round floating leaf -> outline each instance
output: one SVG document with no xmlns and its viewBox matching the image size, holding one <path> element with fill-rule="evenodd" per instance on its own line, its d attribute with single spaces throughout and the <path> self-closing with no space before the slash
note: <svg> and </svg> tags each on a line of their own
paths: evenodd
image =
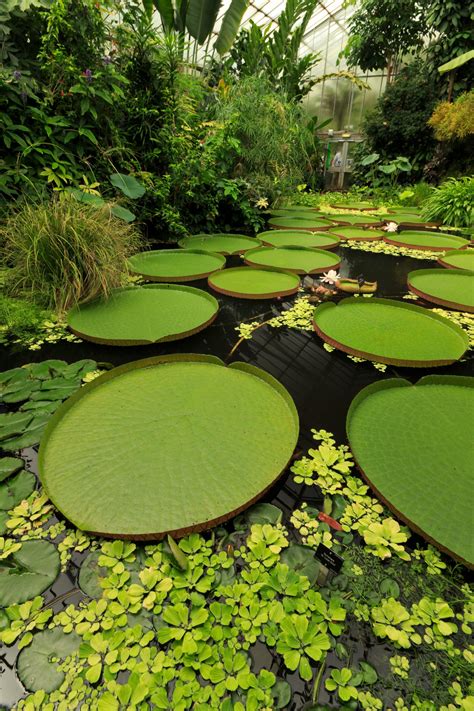
<svg viewBox="0 0 474 711">
<path fill-rule="evenodd" d="M 292 544 L 281 552 L 280 561 L 299 574 L 307 577 L 312 585 L 316 582 L 320 568 L 320 562 L 315 559 L 314 552 L 311 548 L 302 545 Z"/>
<path fill-rule="evenodd" d="M 129 262 L 132 273 L 138 274 L 151 281 L 162 282 L 183 282 L 206 278 L 215 271 L 224 268 L 226 260 L 224 256 L 219 254 L 195 249 L 186 249 L 168 250 L 164 249 L 139 253 L 130 258 Z"/>
<path fill-rule="evenodd" d="M 370 203 L 365 201 L 357 202 L 347 204 L 339 203 L 331 204 L 331 208 L 342 210 L 354 210 L 367 211 L 374 210 L 377 208 Z"/>
<path fill-rule="evenodd" d="M 39 411 L 34 413 L 23 433 L 5 440 L 0 443 L 1 447 L 4 451 L 15 451 L 38 444 L 40 440 L 41 436 L 50 417 L 50 412 Z M 74 389 L 67 391 L 66 397 L 77 389 L 77 386 Z M 55 393 L 59 396 L 59 391 Z M 37 393 L 33 393 L 33 397 Z M 24 413 L 29 415 L 32 413 Z"/>
<path fill-rule="evenodd" d="M 402 214 L 420 216 L 420 209 L 416 207 L 413 207 L 401 205 L 399 206 L 395 206 L 387 210 L 387 215 L 396 214 Z"/>
<path fill-rule="evenodd" d="M 286 390 L 265 372 L 239 362 L 226 368 L 219 359 L 208 356 L 184 355 L 147 359 L 114 369 L 83 387 L 53 415 L 41 445 L 39 458 L 40 474 L 45 490 L 58 509 L 80 529 L 105 535 L 129 538 L 156 539 L 168 532 L 177 537 L 190 531 L 206 529 L 235 515 L 259 498 L 273 483 L 289 461 L 298 437 L 298 420 L 294 405 Z"/>
<path fill-rule="evenodd" d="M 363 389 L 353 401 L 348 412 L 346 426 L 351 449 L 364 476 L 382 500 L 403 520 L 419 533 L 449 553 L 471 566 L 474 564 L 474 519 L 472 515 L 472 463 L 474 459 L 472 432 L 472 419 L 474 392 L 474 378 L 450 376 L 427 376 L 414 385 L 403 379 L 391 379 L 375 383 Z"/>
<path fill-rule="evenodd" d="M 24 541 L 20 549 L 7 558 L 0 561 L 0 606 L 4 607 L 25 602 L 44 592 L 54 581 L 59 573 L 60 567 L 60 560 L 59 553 L 53 545 L 47 541 Z"/>
<path fill-rule="evenodd" d="M 447 270 L 441 269 L 416 270 L 408 274 L 408 287 L 411 292 L 431 302 L 454 309 L 474 313 L 474 273 L 467 270 L 452 269 Z"/>
<path fill-rule="evenodd" d="M 386 299 L 351 297 L 342 300 L 337 306 L 333 303 L 325 303 L 316 308 L 314 314 L 315 331 L 329 344 L 349 354 L 389 364 L 418 367 L 445 365 L 460 359 L 468 347 L 468 339 L 466 334 L 460 327 L 448 320 L 426 309 L 413 305 Z"/>
<path fill-rule="evenodd" d="M 474 271 L 474 250 L 470 249 L 462 249 L 458 250 L 454 250 L 447 252 L 441 257 L 438 259 L 438 263 L 442 266 L 452 269 L 461 269 Z"/>
<path fill-rule="evenodd" d="M 343 225 L 354 225 L 372 227 L 379 227 L 382 223 L 380 217 L 372 217 L 368 215 L 356 215 L 349 213 L 340 213 L 334 214 L 332 213 L 327 215 L 333 221 Z M 334 233 L 338 231 L 333 228 Z"/>
<path fill-rule="evenodd" d="M 314 217 L 302 218 L 289 216 L 287 217 L 277 217 L 269 220 L 269 225 L 275 229 L 297 230 L 316 231 L 328 230 L 334 223 L 328 219 L 316 216 Z"/>
<path fill-rule="evenodd" d="M 42 690 L 49 694 L 59 688 L 64 681 L 65 673 L 58 669 L 58 664 L 78 650 L 82 639 L 74 632 L 64 633 L 60 627 L 40 632 L 35 635 L 31 644 L 20 652 L 17 662 L 17 668 L 19 679 L 28 691 L 33 692 Z"/>
<path fill-rule="evenodd" d="M 181 248 L 188 249 L 196 249 L 225 255 L 240 254 L 261 244 L 258 239 L 238 234 L 217 233 L 215 234 L 202 234 L 194 235 L 181 239 L 178 243 Z"/>
<path fill-rule="evenodd" d="M 323 249 L 331 249 L 337 247 L 340 242 L 339 238 L 335 235 L 324 232 L 319 232 L 283 230 L 273 230 L 259 233 L 258 238 L 266 245 L 277 247 L 296 246 Z"/>
<path fill-rule="evenodd" d="M 268 503 L 260 503 L 251 507 L 243 514 L 235 519 L 234 524 L 236 528 L 239 528 L 241 520 L 250 526 L 256 523 L 261 524 L 266 524 L 266 523 L 274 525 L 281 522 L 282 518 L 282 510 L 276 506 Z"/>
<path fill-rule="evenodd" d="M 300 281 L 297 275 L 286 271 L 279 271 L 264 269 L 258 269 L 250 267 L 237 267 L 212 274 L 208 279 L 209 286 L 216 291 L 234 297 L 253 299 L 266 299 L 295 294 L 300 286 Z"/>
<path fill-rule="evenodd" d="M 340 258 L 330 252 L 318 249 L 294 246 L 276 248 L 267 246 L 269 247 L 260 247 L 246 253 L 245 258 L 245 263 L 253 266 L 290 271 L 297 274 L 310 274 L 321 273 L 330 269 L 337 269 L 340 264 Z"/>
<path fill-rule="evenodd" d="M 368 241 L 381 240 L 386 233 L 372 229 L 365 229 L 360 227 L 342 226 L 332 228 L 329 234 L 333 234 L 343 240 L 351 240 Z"/>
<path fill-rule="evenodd" d="M 0 481 L 4 480 L 11 475 L 17 472 L 23 468 L 24 463 L 22 459 L 14 457 L 4 457 L 0 459 Z"/>
<path fill-rule="evenodd" d="M 390 212 L 380 215 L 380 218 L 387 222 L 395 222 L 400 225 L 408 225 L 406 226 L 415 225 L 424 225 L 431 226 L 439 224 L 434 222 L 426 222 L 419 214 L 411 212 L 394 212 L 390 211 Z"/>
<path fill-rule="evenodd" d="M 114 290 L 107 300 L 99 299 L 76 307 L 69 312 L 67 321 L 72 331 L 83 338 L 98 343 L 117 345 L 140 345 L 181 339 L 200 331 L 212 323 L 216 316 L 219 307 L 215 298 L 203 291 L 192 287 L 167 284 L 151 284 L 141 287 L 128 287 Z"/>
<path fill-rule="evenodd" d="M 9 478 L 0 484 L 0 510 L 9 510 L 13 508 L 34 491 L 36 484 L 36 479 L 33 473 L 26 471 L 20 471 L 19 473 Z"/>
<path fill-rule="evenodd" d="M 439 232 L 405 231 L 401 233 L 385 233 L 384 239 L 387 243 L 407 248 L 411 248 L 419 250 L 440 251 L 450 250 L 466 246 L 468 242 L 460 237 Z"/>
<path fill-rule="evenodd" d="M 96 551 L 92 551 L 87 557 L 81 565 L 78 578 L 78 584 L 82 591 L 90 597 L 93 598 L 99 598 L 102 596 L 103 590 L 100 584 L 101 579 L 104 579 L 109 573 L 108 569 L 100 566 L 98 562 L 99 561 L 100 553 Z"/>
</svg>

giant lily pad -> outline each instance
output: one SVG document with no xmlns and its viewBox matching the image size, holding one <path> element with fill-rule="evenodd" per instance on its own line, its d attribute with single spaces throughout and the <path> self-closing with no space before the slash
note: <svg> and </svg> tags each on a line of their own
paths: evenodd
<svg viewBox="0 0 474 711">
<path fill-rule="evenodd" d="M 145 539 L 158 539 L 168 532 L 175 536 L 209 528 L 235 515 L 259 498 L 279 476 L 292 455 L 298 436 L 298 420 L 295 407 L 287 391 L 264 371 L 242 363 L 234 363 L 228 367 L 212 356 L 174 355 L 133 362 L 110 371 L 82 388 L 54 414 L 40 446 L 39 464 L 41 480 L 48 495 L 60 511 L 80 529 L 113 537 Z"/>
<path fill-rule="evenodd" d="M 60 569 L 60 558 L 55 546 L 47 541 L 22 541 L 21 548 L 5 559 L 0 560 L 0 606 L 4 607 L 25 602 L 44 592 L 55 581 Z"/>
<path fill-rule="evenodd" d="M 447 252 L 437 260 L 441 266 L 451 269 L 460 269 L 474 271 L 474 250 L 470 249 L 460 249 Z"/>
<path fill-rule="evenodd" d="M 380 217 L 387 222 L 395 222 L 400 225 L 405 226 L 416 226 L 421 225 L 432 226 L 436 226 L 440 224 L 439 222 L 426 222 L 421 216 L 421 215 L 414 212 L 399 212 L 391 211 L 387 213 L 381 214 Z"/>
<path fill-rule="evenodd" d="M 331 207 L 337 210 L 350 210 L 369 211 L 378 209 L 374 205 L 368 202 L 364 201 L 356 202 L 347 204 L 339 203 L 331 204 Z"/>
<path fill-rule="evenodd" d="M 314 324 L 316 332 L 328 343 L 349 354 L 384 363 L 404 366 L 423 367 L 443 365 L 451 363 L 461 358 L 468 347 L 468 337 L 462 329 L 448 320 L 426 309 L 414 305 L 387 299 L 350 297 L 342 300 L 337 306 L 333 303 L 325 303 L 316 308 L 314 314 Z"/>
<path fill-rule="evenodd" d="M 407 248 L 411 248 L 419 250 L 442 251 L 464 247 L 469 243 L 460 237 L 438 232 L 406 231 L 401 233 L 385 233 L 384 240 L 388 243 Z"/>
<path fill-rule="evenodd" d="M 160 282 L 184 282 L 207 278 L 211 273 L 224 267 L 226 259 L 223 255 L 202 250 L 181 249 L 173 250 L 162 249 L 142 252 L 130 258 L 129 263 L 132 272 L 142 276 L 149 281 Z"/>
<path fill-rule="evenodd" d="M 442 269 L 431 269 L 411 271 L 408 275 L 408 287 L 411 292 L 431 302 L 454 309 L 474 313 L 474 273 L 467 270 L 455 269 L 446 270 Z"/>
<path fill-rule="evenodd" d="M 259 239 L 239 234 L 215 233 L 217 234 L 198 234 L 183 238 L 178 243 L 181 248 L 188 249 L 196 249 L 226 255 L 239 254 L 260 245 Z"/>
<path fill-rule="evenodd" d="M 39 632 L 35 635 L 31 644 L 20 652 L 17 662 L 18 675 L 25 688 L 30 692 L 41 691 L 51 693 L 60 687 L 64 680 L 66 674 L 58 668 L 58 664 L 78 650 L 81 643 L 81 637 L 74 632 L 66 633 L 60 628 L 56 628 Z"/>
<path fill-rule="evenodd" d="M 427 376 L 414 385 L 403 379 L 391 379 L 375 383 L 363 389 L 352 402 L 347 417 L 347 434 L 353 454 L 364 476 L 380 497 L 397 515 L 419 533 L 447 552 L 471 566 L 474 564 L 473 471 L 474 449 L 471 429 L 474 394 L 474 378 L 450 376 Z"/>
<path fill-rule="evenodd" d="M 218 303 L 212 296 L 201 290 L 192 287 L 168 284 L 151 284 L 141 287 L 128 287 L 114 290 L 108 299 L 98 299 L 75 307 L 69 313 L 67 318 L 69 326 L 74 333 L 92 342 L 116 345 L 140 345 L 181 339 L 203 330 L 215 319 L 218 309 Z"/>
<path fill-rule="evenodd" d="M 300 284 L 299 278 L 293 273 L 286 271 L 278 271 L 266 269 L 258 269 L 250 267 L 237 267 L 212 274 L 208 280 L 208 285 L 217 292 L 236 297 L 251 299 L 266 299 L 295 294 Z"/>
<path fill-rule="evenodd" d="M 288 230 L 272 230 L 259 233 L 258 237 L 264 245 L 277 247 L 296 246 L 323 249 L 331 249 L 337 247 L 341 241 L 336 235 L 325 232 L 296 231 Z"/>
<path fill-rule="evenodd" d="M 351 241 L 355 240 L 364 241 L 369 241 L 380 240 L 384 237 L 384 232 L 372 229 L 368 229 L 360 227 L 345 226 L 333 227 L 329 233 L 329 234 L 333 234 L 342 240 L 347 240 Z"/>
<path fill-rule="evenodd" d="M 248 251 L 245 256 L 245 263 L 254 266 L 281 270 L 285 270 L 299 274 L 310 274 L 321 273 L 329 269 L 337 269 L 340 264 L 340 258 L 332 253 L 319 249 L 296 246 L 291 246 L 278 248 L 267 246 Z"/>
<path fill-rule="evenodd" d="M 323 231 L 328 229 L 335 224 L 328 219 L 321 217 L 314 217 L 308 216 L 308 218 L 294 217 L 289 216 L 285 217 L 276 217 L 269 220 L 269 225 L 274 229 L 297 230 L 304 230 L 313 232 L 318 231 Z"/>
<path fill-rule="evenodd" d="M 327 216 L 334 222 L 343 225 L 354 225 L 372 227 L 377 227 L 382 225 L 381 219 L 377 217 L 373 217 L 369 215 L 359 215 L 348 213 L 331 213 Z"/>
</svg>

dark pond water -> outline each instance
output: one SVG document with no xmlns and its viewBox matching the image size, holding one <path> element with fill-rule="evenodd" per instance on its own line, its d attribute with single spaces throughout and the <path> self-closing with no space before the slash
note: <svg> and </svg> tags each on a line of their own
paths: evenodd
<svg viewBox="0 0 474 711">
<path fill-rule="evenodd" d="M 414 381 L 430 372 L 472 375 L 472 360 L 433 370 L 388 367 L 384 374 L 368 363 L 355 364 L 339 351 L 329 353 L 323 348 L 322 341 L 313 333 L 303 333 L 292 330 L 264 327 L 256 332 L 251 340 L 243 342 L 231 359 L 246 361 L 269 372 L 286 387 L 296 403 L 300 418 L 301 431 L 298 449 L 305 450 L 312 444 L 311 428 L 323 428 L 334 433 L 339 444 L 345 441 L 345 417 L 351 401 L 360 390 L 372 382 L 389 377 L 403 377 Z M 181 341 L 142 347 L 110 347 L 84 342 L 77 344 L 64 343 L 43 347 L 40 351 L 0 348 L 0 371 L 34 361 L 58 358 L 71 362 L 86 358 L 118 365 L 138 359 L 175 352 L 212 354 L 226 359 L 238 338 L 234 327 L 244 321 L 263 320 L 291 305 L 293 299 L 281 301 L 256 301 L 232 299 L 219 294 L 220 311 L 215 322 L 203 332 Z M 340 271 L 343 276 L 354 277 L 362 273 L 367 280 L 377 280 L 379 285 L 378 296 L 400 299 L 406 292 L 406 277 L 410 270 L 433 267 L 433 262 L 338 248 L 342 259 Z M 343 640 L 351 648 L 351 664 L 361 660 L 367 661 L 384 673 L 389 655 L 388 649 L 368 635 L 367 629 L 354 625 Z M 263 499 L 281 507 L 286 518 L 304 501 L 317 506 L 320 502 L 313 488 L 294 484 L 287 472 Z M 69 604 L 78 602 L 83 596 L 76 588 L 77 573 L 82 557 L 78 555 L 45 595 L 56 612 Z M 311 697 L 311 688 L 295 674 L 288 676 L 268 649 L 260 644 L 254 654 L 255 668 L 268 668 L 291 681 L 294 693 L 291 711 L 299 711 Z M 16 648 L 4 648 L 0 649 L 0 703 L 8 708 L 24 694 L 15 674 Z M 36 451 L 27 450 L 32 470 L 36 471 Z M 238 256 L 228 260 L 228 266 L 239 266 Z M 207 289 L 206 282 L 193 282 L 192 286 Z M 323 688 L 320 695 L 320 704 L 329 698 Z"/>
</svg>

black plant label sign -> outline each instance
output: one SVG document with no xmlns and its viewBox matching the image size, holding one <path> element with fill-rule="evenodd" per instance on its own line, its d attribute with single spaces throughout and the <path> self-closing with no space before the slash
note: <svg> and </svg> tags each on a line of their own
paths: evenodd
<svg viewBox="0 0 474 711">
<path fill-rule="evenodd" d="M 316 551 L 316 557 L 329 569 L 335 572 L 339 572 L 342 566 L 344 561 L 342 557 L 337 554 L 326 546 L 320 542 Z"/>
</svg>

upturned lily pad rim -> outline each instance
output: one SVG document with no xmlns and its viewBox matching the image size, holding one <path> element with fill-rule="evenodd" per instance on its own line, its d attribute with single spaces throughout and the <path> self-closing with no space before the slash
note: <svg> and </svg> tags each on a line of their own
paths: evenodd
<svg viewBox="0 0 474 711">
<path fill-rule="evenodd" d="M 451 364 L 461 358 L 469 346 L 469 340 L 467 334 L 461 327 L 449 320 L 429 310 L 419 306 L 389 299 L 372 297 L 368 299 L 361 297 L 348 297 L 343 299 L 337 304 L 330 302 L 323 303 L 315 308 L 313 318 L 314 330 L 320 338 L 337 349 L 350 355 L 363 358 L 367 360 L 405 367 L 437 367 Z M 391 358 L 359 350 L 346 345 L 326 335 L 318 326 L 316 322 L 316 311 L 320 314 L 325 310 L 342 307 L 349 303 L 356 303 L 366 308 L 374 304 L 388 305 L 412 311 L 416 310 L 420 313 L 439 322 L 456 333 L 464 343 L 465 348 L 463 353 L 457 359 L 429 360 L 414 360 Z"/>
<path fill-rule="evenodd" d="M 268 222 L 272 229 L 280 229 L 288 231 L 297 231 L 302 230 L 312 232 L 327 231 L 336 223 L 332 219 L 316 216 L 314 220 L 299 218 L 289 216 L 287 217 L 278 217 L 270 219 Z M 280 221 L 289 221 L 294 220 L 301 223 L 301 227 L 297 225 L 289 225 L 279 224 Z M 316 224 L 321 222 L 325 224 Z"/>
<path fill-rule="evenodd" d="M 338 228 L 331 229 L 328 233 L 338 237 L 340 241 L 378 241 L 382 240 L 384 236 L 384 232 L 378 232 L 367 227 L 360 226 L 360 231 L 366 234 L 359 236 L 355 236 L 348 237 L 336 231 Z M 348 225 L 346 226 L 352 229 L 359 229 L 358 225 Z"/>
<path fill-rule="evenodd" d="M 362 212 L 372 212 L 378 208 L 374 205 L 369 203 L 365 203 L 361 202 L 362 203 L 344 204 L 340 203 L 330 204 L 330 207 L 337 210 L 356 210 Z"/>
<path fill-rule="evenodd" d="M 329 215 L 332 222 L 333 222 L 337 225 L 335 226 L 359 227 L 363 228 L 364 227 L 374 227 L 382 227 L 384 223 L 382 220 L 377 217 L 373 217 L 371 220 L 369 215 L 367 220 L 363 222 L 355 221 L 357 222 L 351 221 L 350 217 L 365 217 L 365 215 L 358 215 L 354 216 L 349 213 L 346 215 L 338 213 L 334 215 L 333 214 Z"/>
<path fill-rule="evenodd" d="M 331 231 L 327 231 L 313 232 L 309 230 L 289 230 L 269 230 L 258 234 L 257 237 L 261 242 L 263 246 L 268 246 L 273 247 L 277 246 L 270 240 L 272 239 L 271 235 L 278 235 L 285 231 L 287 233 L 290 240 L 290 232 L 292 237 L 299 237 L 307 235 L 309 239 L 316 236 L 322 239 L 328 238 L 328 243 L 317 247 L 310 246 L 317 249 L 331 250 L 337 248 L 340 244 L 340 237 Z M 290 243 L 286 244 L 277 245 L 281 247 L 297 246 Z"/>
<path fill-rule="evenodd" d="M 276 247 L 270 244 L 269 246 L 259 247 L 246 253 L 244 260 L 247 265 L 254 267 L 283 272 L 281 271 L 289 272 L 300 275 L 307 274 L 315 274 L 322 273 L 330 269 L 338 269 L 341 263 L 340 258 L 332 253 L 319 248 L 307 247 L 296 245 L 292 245 Z M 256 253 L 260 253 L 264 250 L 288 250 L 313 253 L 316 255 L 322 255 L 326 257 L 330 256 L 334 258 L 334 264 L 323 267 L 318 267 L 308 271 L 301 268 L 279 267 L 272 265 L 264 265 L 252 261 L 252 256 L 256 256 Z"/>
<path fill-rule="evenodd" d="M 192 247 L 186 247 L 186 241 L 195 238 L 210 238 L 214 237 L 225 238 L 238 238 L 248 240 L 253 246 L 244 249 L 230 251 L 224 250 L 216 251 L 212 251 L 212 253 L 226 256 L 230 256 L 244 253 L 255 246 L 259 246 L 259 242 L 258 238 L 236 233 L 199 233 L 187 236 L 177 241 L 180 248 L 188 250 L 196 248 Z"/>
<path fill-rule="evenodd" d="M 415 384 L 403 378 L 392 378 L 378 381 L 363 388 L 354 398 L 349 407 L 346 418 L 346 432 L 347 438 L 350 444 L 350 431 L 351 421 L 357 408 L 364 400 L 378 392 L 394 388 L 430 385 L 451 385 L 474 388 L 474 378 L 469 376 L 441 375 L 424 375 Z M 381 493 L 360 465 L 353 451 L 354 460 L 363 478 L 382 502 L 401 520 L 405 522 L 412 530 L 444 552 L 461 562 L 469 568 L 474 570 L 474 563 L 463 558 L 438 542 L 399 510 Z"/>
<path fill-rule="evenodd" d="M 182 283 L 206 278 L 212 273 L 225 267 L 226 261 L 225 256 L 218 253 L 197 249 L 188 249 L 181 248 L 177 249 L 167 249 L 151 250 L 138 253 L 132 256 L 129 260 L 129 268 L 132 273 L 153 282 Z M 152 274 L 134 269 L 132 260 L 136 257 L 147 258 L 151 258 L 155 255 L 181 255 L 187 252 L 193 254 L 202 255 L 216 259 L 217 263 L 216 267 L 207 271 L 195 274 L 181 276 L 177 275 L 173 276 Z"/>
<path fill-rule="evenodd" d="M 154 341 L 150 341 L 145 339 L 114 339 L 91 336 L 72 327 L 69 322 L 69 316 L 79 310 L 81 305 L 88 306 L 103 301 L 100 297 L 75 307 L 67 314 L 67 321 L 69 330 L 79 337 L 85 340 L 103 345 L 132 346 L 147 345 L 184 339 L 201 331 L 211 325 L 217 316 L 219 309 L 219 304 L 213 296 L 204 290 L 178 284 L 154 283 L 150 283 L 139 287 L 133 286 L 122 287 L 117 289 L 112 290 L 111 295 L 119 291 L 136 291 L 140 289 L 169 290 L 180 290 L 190 292 L 202 298 L 206 298 L 213 305 L 215 310 L 212 316 L 205 322 L 191 329 L 178 333 L 162 337 Z"/>
<path fill-rule="evenodd" d="M 433 246 L 410 244 L 405 241 L 397 240 L 395 236 L 392 236 L 392 233 L 386 233 L 383 238 L 386 243 L 398 246 L 421 251 L 444 252 L 448 250 L 452 250 L 451 246 Z M 430 231 L 428 230 L 423 234 L 432 235 L 435 237 L 440 237 L 438 236 L 455 238 L 457 236 L 446 233 Z M 422 230 L 410 230 L 407 232 L 417 232 Z M 466 245 L 459 243 L 461 248 Z M 406 234 L 402 232 L 401 235 Z"/>
<path fill-rule="evenodd" d="M 295 447 L 299 434 L 299 417 L 297 409 L 291 396 L 284 386 L 274 377 L 262 369 L 244 362 L 236 361 L 227 366 L 219 357 L 205 354 L 184 353 L 156 356 L 127 363 L 106 372 L 83 386 L 65 401 L 52 416 L 46 428 L 42 438 L 38 454 L 39 475 L 44 491 L 57 509 L 61 511 L 44 478 L 44 457 L 48 442 L 57 425 L 63 417 L 75 404 L 104 383 L 128 372 L 162 364 L 179 362 L 207 363 L 241 371 L 260 379 L 272 387 L 284 400 L 288 408 L 296 429 Z M 292 452 L 289 460 L 265 488 L 236 508 L 222 516 L 182 528 L 146 534 L 131 534 L 123 533 L 113 534 L 96 531 L 86 531 L 91 535 L 114 539 L 131 540 L 161 540 L 167 535 L 177 538 L 185 536 L 193 532 L 198 532 L 210 529 L 233 518 L 263 497 L 272 487 L 286 469 L 292 458 Z"/>
<path fill-rule="evenodd" d="M 418 228 L 423 226 L 430 227 L 438 227 L 442 225 L 442 222 L 436 221 L 430 221 L 403 219 L 404 217 L 411 218 L 418 217 L 418 215 L 408 213 L 398 212 L 393 212 L 389 211 L 379 216 L 386 222 L 394 222 L 400 225 Z M 401 217 L 401 215 L 402 219 L 396 219 Z"/>
<path fill-rule="evenodd" d="M 442 268 L 438 269 L 429 269 L 415 270 L 409 273 L 407 277 L 407 283 L 409 291 L 421 298 L 427 301 L 449 308 L 469 313 L 474 313 L 474 306 L 444 299 L 418 288 L 413 285 L 413 279 L 418 276 L 435 275 L 457 275 L 467 277 L 471 277 L 471 281 L 474 281 L 474 272 L 466 269 L 456 269 L 452 268 L 448 271 Z"/>
<path fill-rule="evenodd" d="M 296 274 L 287 270 L 263 267 L 255 267 L 238 267 L 222 270 L 218 275 L 225 274 L 234 273 L 243 269 L 249 269 L 255 271 L 271 272 L 276 275 L 279 274 L 285 274 L 295 279 L 295 285 L 290 289 L 280 290 L 264 293 L 257 293 L 237 292 L 233 290 L 224 289 L 220 286 L 215 285 L 212 281 L 214 274 L 210 275 L 208 279 L 208 285 L 215 291 L 219 293 L 237 298 L 257 300 L 264 299 L 278 298 L 284 296 L 289 296 L 295 294 L 298 290 L 300 285 L 300 281 Z"/>
<path fill-rule="evenodd" d="M 465 247 L 461 248 L 452 250 L 447 252 L 437 260 L 437 263 L 444 267 L 448 269 L 461 269 L 460 267 L 448 262 L 447 259 L 455 255 L 463 255 L 471 253 L 474 259 L 474 250 L 470 250 Z M 462 268 L 467 271 L 474 271 L 470 269 L 466 268 Z"/>
</svg>

